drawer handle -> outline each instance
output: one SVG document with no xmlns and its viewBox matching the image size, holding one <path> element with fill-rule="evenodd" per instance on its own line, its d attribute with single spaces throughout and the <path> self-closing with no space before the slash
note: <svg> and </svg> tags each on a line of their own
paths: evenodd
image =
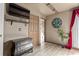
<svg viewBox="0 0 79 59">
<path fill-rule="evenodd" d="M 1 33 L 0 36 L 1 37 L 2 37 Z"/>
</svg>

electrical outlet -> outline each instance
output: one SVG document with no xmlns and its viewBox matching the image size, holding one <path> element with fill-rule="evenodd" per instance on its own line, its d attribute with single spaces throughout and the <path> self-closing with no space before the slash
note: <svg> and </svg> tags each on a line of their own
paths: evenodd
<svg viewBox="0 0 79 59">
<path fill-rule="evenodd" d="M 18 28 L 19 31 L 21 31 L 21 28 Z"/>
</svg>

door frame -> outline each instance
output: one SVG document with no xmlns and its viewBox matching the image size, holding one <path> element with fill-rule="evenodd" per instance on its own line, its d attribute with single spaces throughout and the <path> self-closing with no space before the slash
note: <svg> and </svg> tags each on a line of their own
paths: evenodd
<svg viewBox="0 0 79 59">
<path fill-rule="evenodd" d="M 1 26 L 0 31 L 1 36 L 0 39 L 0 56 L 3 56 L 3 34 L 4 22 L 4 3 L 0 3 L 0 28 Z"/>
</svg>

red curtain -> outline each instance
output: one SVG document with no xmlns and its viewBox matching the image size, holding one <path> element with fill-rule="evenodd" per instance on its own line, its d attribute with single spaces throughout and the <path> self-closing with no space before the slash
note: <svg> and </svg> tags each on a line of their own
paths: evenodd
<svg viewBox="0 0 79 59">
<path fill-rule="evenodd" d="M 75 20 L 75 16 L 78 15 L 79 17 L 79 8 L 74 10 L 73 9 L 72 16 L 70 27 L 69 37 L 68 44 L 67 43 L 66 48 L 71 49 L 72 47 L 72 28 L 74 24 Z"/>
</svg>

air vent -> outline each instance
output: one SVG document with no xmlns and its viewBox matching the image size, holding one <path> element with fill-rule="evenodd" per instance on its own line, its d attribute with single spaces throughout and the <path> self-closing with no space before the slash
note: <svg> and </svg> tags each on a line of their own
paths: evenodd
<svg viewBox="0 0 79 59">
<path fill-rule="evenodd" d="M 58 11 L 49 3 L 47 3 L 46 6 L 48 6 L 53 12 L 58 13 Z"/>
</svg>

